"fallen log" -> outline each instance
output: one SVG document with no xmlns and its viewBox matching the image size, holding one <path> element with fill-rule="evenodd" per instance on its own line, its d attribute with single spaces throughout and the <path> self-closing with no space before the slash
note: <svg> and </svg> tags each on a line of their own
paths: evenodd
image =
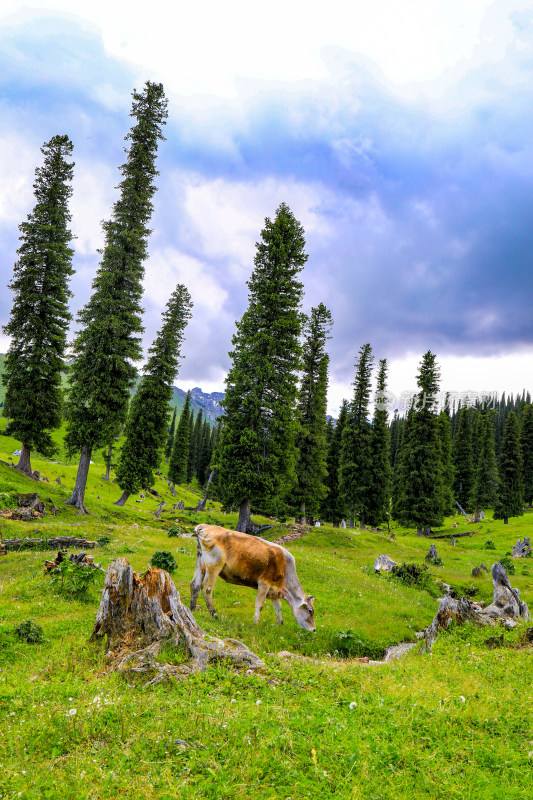
<svg viewBox="0 0 533 800">
<path fill-rule="evenodd" d="M 4 547 L 8 550 L 41 549 L 41 550 L 50 549 L 85 548 L 93 548 L 98 546 L 98 542 L 74 537 L 52 537 L 47 539 L 31 538 L 7 539 L 3 541 Z"/>
<path fill-rule="evenodd" d="M 100 563 L 95 563 L 94 558 L 95 557 L 89 556 L 84 552 L 76 554 L 71 552 L 68 556 L 68 560 L 73 563 L 91 568 L 99 569 L 100 571 L 105 572 Z M 47 574 L 60 565 L 67 557 L 66 552 L 59 550 L 54 561 L 45 560 L 44 569 L 44 574 Z"/>
<path fill-rule="evenodd" d="M 440 534 L 432 533 L 425 538 L 434 539 L 456 539 L 461 537 L 472 536 L 479 533 L 479 531 L 468 531 L 464 532 L 458 532 L 460 533 L 455 532 L 451 534 Z"/>
<path fill-rule="evenodd" d="M 254 670 L 264 667 L 264 663 L 242 643 L 233 639 L 220 639 L 206 634 L 197 624 L 190 610 L 183 604 L 170 576 L 166 571 L 151 566 L 144 575 L 136 574 L 125 558 L 117 558 L 107 569 L 104 587 L 91 641 L 108 637 L 106 646 L 109 670 L 147 675 L 150 679 L 146 685 L 153 685 L 170 678 L 182 679 L 198 671 L 204 671 L 210 661 L 227 662 L 236 668 Z M 155 661 L 164 644 L 172 646 L 187 656 L 185 662 L 178 664 L 163 664 Z"/>
</svg>

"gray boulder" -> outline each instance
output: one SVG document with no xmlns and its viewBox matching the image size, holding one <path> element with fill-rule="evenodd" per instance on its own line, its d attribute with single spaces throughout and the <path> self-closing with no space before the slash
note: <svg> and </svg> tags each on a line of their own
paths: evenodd
<svg viewBox="0 0 533 800">
<path fill-rule="evenodd" d="M 397 562 L 393 561 L 389 556 L 382 554 L 376 560 L 374 564 L 374 572 L 379 573 L 384 572 L 388 572 L 392 571 L 393 567 L 398 565 Z"/>
</svg>

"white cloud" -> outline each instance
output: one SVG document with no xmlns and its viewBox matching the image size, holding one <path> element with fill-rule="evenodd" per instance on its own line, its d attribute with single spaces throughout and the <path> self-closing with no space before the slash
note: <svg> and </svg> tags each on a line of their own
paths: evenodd
<svg viewBox="0 0 533 800">
<path fill-rule="evenodd" d="M 0 225 L 12 228 L 14 223 L 17 225 L 24 220 L 32 208 L 33 190 L 33 184 L 36 167 L 42 165 L 43 157 L 38 148 L 22 137 L 15 134 L 4 134 L 0 139 L 0 173 L 2 177 L 0 185 Z M 16 254 L 13 253 L 13 262 Z"/>
<path fill-rule="evenodd" d="M 111 217 L 113 203 L 116 199 L 117 193 L 112 190 L 118 179 L 117 170 L 101 162 L 87 162 L 76 159 L 73 182 L 73 195 L 71 200 L 72 226 L 73 234 L 77 237 L 74 243 L 75 251 L 83 255 L 95 255 L 97 249 L 103 247 L 104 237 L 101 225 L 102 221 Z"/>
<path fill-rule="evenodd" d="M 145 296 L 163 310 L 176 284 L 181 283 L 185 285 L 190 292 L 197 314 L 206 311 L 211 315 L 215 315 L 221 312 L 227 297 L 227 293 L 210 273 L 207 267 L 199 261 L 171 247 L 167 247 L 154 252 L 147 264 L 144 282 Z"/>
<path fill-rule="evenodd" d="M 523 48 L 523 35 L 514 30 L 510 20 L 512 12 L 530 7 L 529 0 L 416 0 L 381 0 L 373 4 L 362 0 L 330 0 L 326 13 L 322 0 L 271 0 L 267 8 L 244 0 L 202 0 L 196 3 L 170 5 L 164 0 L 152 0 L 149 14 L 142 0 L 35 0 L 30 10 L 23 0 L 2 0 L 3 17 L 26 18 L 46 12 L 83 21 L 86 25 L 100 30 L 106 50 L 114 57 L 127 60 L 163 81 L 169 90 L 185 95 L 203 94 L 235 98 L 241 79 L 290 82 L 327 77 L 326 50 L 337 51 L 338 57 L 359 58 L 376 67 L 393 88 L 414 86 L 413 93 L 427 92 L 431 82 L 454 80 L 466 69 L 502 60 L 512 42 Z"/>
<path fill-rule="evenodd" d="M 303 226 L 307 234 L 318 233 L 324 237 L 330 228 L 318 209 L 328 194 L 321 186 L 271 178 L 256 183 L 234 182 L 222 179 L 203 181 L 199 177 L 187 180 L 184 196 L 184 209 L 195 232 L 197 245 L 208 258 L 228 258 L 230 270 L 235 278 L 244 279 L 251 273 L 255 251 L 255 243 L 258 239 L 266 216 L 273 218 L 276 210 L 281 202 L 286 202 Z"/>
</svg>

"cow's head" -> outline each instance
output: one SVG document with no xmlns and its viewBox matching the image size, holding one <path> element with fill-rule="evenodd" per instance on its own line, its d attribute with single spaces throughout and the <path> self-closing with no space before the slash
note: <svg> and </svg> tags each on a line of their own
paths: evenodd
<svg viewBox="0 0 533 800">
<path fill-rule="evenodd" d="M 303 602 L 296 606 L 294 610 L 294 616 L 299 626 L 304 629 L 313 632 L 317 629 L 316 628 L 314 617 L 314 604 L 313 606 L 314 596 L 307 596 Z"/>
</svg>

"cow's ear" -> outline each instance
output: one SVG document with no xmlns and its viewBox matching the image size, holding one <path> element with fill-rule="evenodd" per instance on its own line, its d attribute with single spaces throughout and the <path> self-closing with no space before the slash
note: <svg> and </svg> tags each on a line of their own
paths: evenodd
<svg viewBox="0 0 533 800">
<path fill-rule="evenodd" d="M 311 602 L 315 599 L 314 596 L 309 595 L 308 597 L 307 595 L 306 602 Z"/>
</svg>

